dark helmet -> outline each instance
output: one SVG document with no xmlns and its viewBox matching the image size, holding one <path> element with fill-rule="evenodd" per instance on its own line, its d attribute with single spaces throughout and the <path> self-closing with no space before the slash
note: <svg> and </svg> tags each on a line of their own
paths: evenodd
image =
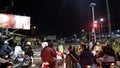
<svg viewBox="0 0 120 68">
<path fill-rule="evenodd" d="M 89 49 L 89 45 L 88 44 L 84 44 L 83 47 L 83 49 Z"/>
<path fill-rule="evenodd" d="M 75 46 L 74 45 L 70 45 L 68 48 L 69 51 L 75 51 Z"/>
<path fill-rule="evenodd" d="M 48 42 L 48 46 L 51 47 L 53 47 L 53 43 L 52 42 Z"/>
</svg>

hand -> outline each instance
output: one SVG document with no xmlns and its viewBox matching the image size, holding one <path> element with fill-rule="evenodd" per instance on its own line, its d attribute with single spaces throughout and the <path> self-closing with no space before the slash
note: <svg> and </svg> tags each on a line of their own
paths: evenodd
<svg viewBox="0 0 120 68">
<path fill-rule="evenodd" d="M 9 62 L 11 60 L 6 60 L 6 62 Z"/>
<path fill-rule="evenodd" d="M 57 58 L 53 58 L 53 60 L 51 61 L 56 62 L 57 60 Z"/>
</svg>

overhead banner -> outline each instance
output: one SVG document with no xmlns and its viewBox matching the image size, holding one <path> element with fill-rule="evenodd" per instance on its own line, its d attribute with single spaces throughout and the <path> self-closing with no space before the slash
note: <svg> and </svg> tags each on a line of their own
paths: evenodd
<svg viewBox="0 0 120 68">
<path fill-rule="evenodd" d="M 24 29 L 29 30 L 30 28 L 30 17 L 26 16 L 15 15 L 11 14 L 0 14 L 0 28 L 4 28 L 17 29 Z"/>
</svg>

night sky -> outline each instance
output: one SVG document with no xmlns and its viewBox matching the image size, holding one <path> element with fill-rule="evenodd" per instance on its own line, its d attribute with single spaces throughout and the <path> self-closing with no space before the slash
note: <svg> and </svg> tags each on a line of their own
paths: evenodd
<svg viewBox="0 0 120 68">
<path fill-rule="evenodd" d="M 83 28 L 86 31 L 91 31 L 92 15 L 92 11 L 90 6 L 89 6 L 92 2 L 96 3 L 95 10 L 95 19 L 98 20 L 101 18 L 103 18 L 105 19 L 104 24 L 107 23 L 107 16 L 106 5 L 106 1 L 104 0 L 13 0 L 13 6 L 9 8 L 10 9 L 6 11 L 9 13 L 14 13 L 12 14 L 23 15 L 30 16 L 31 18 L 31 24 L 37 27 L 36 32 L 38 33 L 36 34 L 53 35 L 69 35 L 77 33 L 78 34 L 80 33 Z M 110 17 L 112 22 L 111 23 L 114 21 L 120 21 L 120 8 L 119 6 L 120 0 L 108 0 L 109 2 L 109 6 L 111 17 Z M 3 9 L 4 5 L 10 5 L 8 1 L 10 0 L 1 0 L 1 6 L 3 2 L 4 1 L 8 2 L 7 4 L 6 3 L 1 7 L 1 11 Z"/>
</svg>

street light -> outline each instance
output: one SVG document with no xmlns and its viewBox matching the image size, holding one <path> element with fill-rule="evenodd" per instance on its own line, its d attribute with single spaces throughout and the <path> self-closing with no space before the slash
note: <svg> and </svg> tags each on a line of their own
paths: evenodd
<svg viewBox="0 0 120 68">
<path fill-rule="evenodd" d="M 95 19 L 94 12 L 94 8 L 96 4 L 97 3 L 90 3 L 91 8 L 92 6 L 92 11 L 93 21 L 93 25 L 95 23 Z M 95 28 L 93 26 L 92 31 L 94 39 L 94 42 L 96 42 L 96 37 Z"/>
<path fill-rule="evenodd" d="M 102 24 L 104 20 L 103 18 L 100 18 L 100 25 L 101 35 L 101 39 L 102 41 L 103 32 L 103 28 Z"/>
</svg>

